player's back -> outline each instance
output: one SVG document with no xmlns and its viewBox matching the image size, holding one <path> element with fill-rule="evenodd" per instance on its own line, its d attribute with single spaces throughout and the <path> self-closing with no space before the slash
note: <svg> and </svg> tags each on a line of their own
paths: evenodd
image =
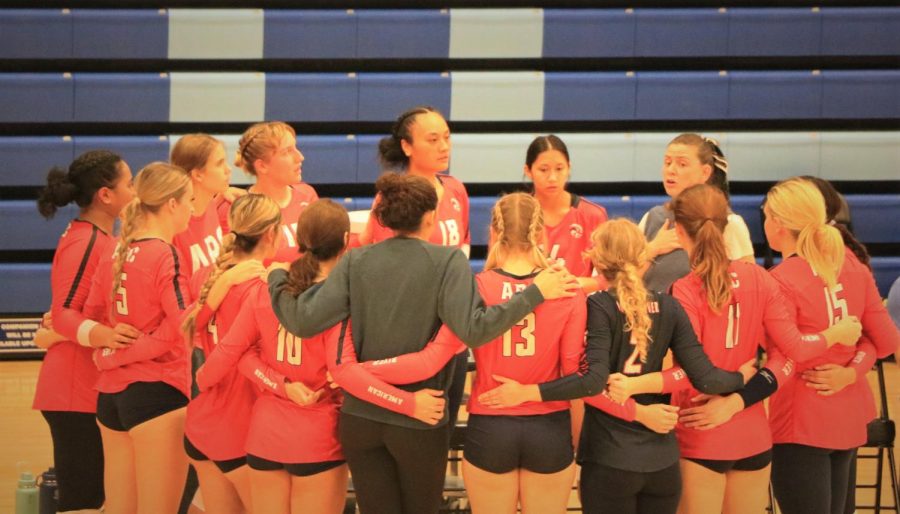
<svg viewBox="0 0 900 514">
<path fill-rule="evenodd" d="M 525 415 L 542 414 L 567 409 L 568 401 L 529 403 L 516 407 L 498 410 L 484 408 L 476 401 L 479 394 L 500 385 L 491 375 L 498 375 L 516 380 L 522 383 L 540 383 L 550 381 L 576 371 L 584 349 L 584 333 L 586 308 L 584 295 L 579 292 L 575 297 L 546 301 L 498 338 L 474 350 L 477 372 L 468 407 L 469 413 L 486 414 Z M 480 293 L 488 305 L 503 303 L 532 283 L 536 273 L 517 277 L 498 268 L 480 273 L 476 278 Z"/>
</svg>

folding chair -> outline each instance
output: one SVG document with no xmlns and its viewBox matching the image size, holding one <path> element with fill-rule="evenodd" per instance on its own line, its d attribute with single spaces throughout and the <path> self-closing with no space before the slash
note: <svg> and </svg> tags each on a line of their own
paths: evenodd
<svg viewBox="0 0 900 514">
<path fill-rule="evenodd" d="M 876 450 L 874 454 L 858 454 L 856 459 L 876 459 L 876 478 L 874 484 L 864 484 L 856 483 L 856 489 L 875 489 L 875 500 L 874 505 L 855 505 L 856 510 L 873 510 L 877 514 L 883 510 L 899 512 L 900 500 L 900 492 L 898 488 L 897 470 L 894 452 L 894 442 L 896 433 L 895 422 L 889 418 L 887 395 L 882 361 L 880 359 L 876 364 L 880 398 L 880 416 L 868 424 L 868 439 L 863 448 L 872 448 Z M 883 482 L 884 458 L 886 452 L 888 460 L 891 483 L 891 491 L 893 498 L 893 506 L 881 506 Z"/>
</svg>

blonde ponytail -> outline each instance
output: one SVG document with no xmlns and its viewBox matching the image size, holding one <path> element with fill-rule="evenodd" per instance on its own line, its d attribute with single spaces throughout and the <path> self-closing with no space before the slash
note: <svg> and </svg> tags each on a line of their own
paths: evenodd
<svg viewBox="0 0 900 514">
<path fill-rule="evenodd" d="M 618 304 L 626 319 L 624 330 L 631 332 L 632 340 L 638 349 L 641 361 L 645 362 L 652 339 L 649 334 L 652 323 L 648 310 L 649 296 L 639 272 L 648 262 L 647 244 L 642 232 L 632 221 L 622 218 L 606 221 L 591 234 L 593 248 L 587 252 L 595 266 L 610 284 L 610 289 L 615 291 Z"/>
<path fill-rule="evenodd" d="M 806 260 L 816 275 L 820 277 L 829 288 L 834 287 L 843 264 L 845 255 L 845 248 L 841 234 L 836 228 L 827 224 L 825 202 L 821 193 L 813 183 L 800 178 L 793 178 L 776 184 L 766 196 L 766 208 L 784 227 L 792 232 L 797 239 L 796 251 L 799 256 Z"/>
<path fill-rule="evenodd" d="M 188 341 L 192 340 L 196 328 L 196 317 L 207 299 L 210 291 L 222 274 L 234 265 L 236 254 L 246 255 L 252 253 L 265 233 L 277 227 L 281 221 L 280 209 L 274 201 L 264 195 L 256 194 L 247 194 L 237 199 L 231 207 L 228 218 L 231 231 L 223 237 L 222 248 L 212 271 L 202 286 L 195 306 L 182 325 L 182 330 L 186 333 Z"/>
<path fill-rule="evenodd" d="M 196 329 L 195 323 L 198 314 L 205 302 L 211 289 L 220 276 L 231 267 L 234 253 L 235 239 L 234 232 L 230 232 L 223 237 L 221 250 L 215 263 L 215 267 L 210 273 L 204 283 L 201 287 L 198 298 L 191 312 L 184 321 L 181 328 L 186 335 L 189 342 L 193 339 L 193 335 Z"/>
</svg>

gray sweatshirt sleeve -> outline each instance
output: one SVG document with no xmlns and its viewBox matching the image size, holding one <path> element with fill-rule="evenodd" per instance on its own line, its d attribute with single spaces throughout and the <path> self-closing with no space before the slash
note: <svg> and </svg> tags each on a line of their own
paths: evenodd
<svg viewBox="0 0 900 514">
<path fill-rule="evenodd" d="M 725 394 L 741 389 L 743 385 L 743 376 L 738 372 L 728 372 L 714 366 L 709 359 L 697 338 L 689 318 L 677 300 L 669 298 L 666 305 L 674 319 L 673 333 L 670 346 L 677 362 L 685 371 L 691 383 L 698 391 L 708 394 Z"/>
<path fill-rule="evenodd" d="M 479 293 L 475 279 L 468 262 L 461 251 L 454 251 L 451 256 L 442 278 L 438 302 L 438 316 L 464 343 L 471 347 L 478 347 L 499 336 L 532 311 L 544 300 L 537 286 L 532 284 L 523 291 L 514 295 L 508 302 L 487 307 Z"/>
<path fill-rule="evenodd" d="M 290 332 L 300 337 L 312 337 L 348 317 L 350 313 L 349 290 L 349 254 L 346 254 L 338 263 L 321 286 L 311 288 L 295 297 L 284 290 L 288 275 L 286 271 L 276 270 L 269 275 L 268 284 L 273 309 L 280 323 Z"/>
</svg>

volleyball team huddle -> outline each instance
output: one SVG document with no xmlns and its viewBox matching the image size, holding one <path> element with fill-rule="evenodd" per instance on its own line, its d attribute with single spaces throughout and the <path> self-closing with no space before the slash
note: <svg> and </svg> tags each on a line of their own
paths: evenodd
<svg viewBox="0 0 900 514">
<path fill-rule="evenodd" d="M 524 170 L 532 191 L 503 195 L 492 208 L 485 271 L 473 276 L 468 258 L 470 225 L 468 196 L 461 182 L 447 174 L 451 145 L 448 124 L 434 108 L 417 107 L 401 115 L 378 147 L 386 172 L 375 184 L 377 195 L 364 231 L 354 234 L 346 210 L 301 181 L 302 157 L 292 127 L 279 121 L 254 124 L 241 137 L 235 164 L 257 179 L 247 192 L 229 187 L 230 170 L 223 142 L 202 133 L 183 136 L 174 147 L 170 163 L 152 162 L 134 176 L 120 156 L 102 149 L 83 153 L 65 170 L 51 169 L 37 206 L 44 217 L 73 201 L 82 209 L 60 239 L 52 265 L 52 305 L 34 342 L 47 349 L 33 403 L 50 424 L 59 483 L 59 511 L 156 514 L 177 512 L 189 461 L 197 471 L 205 513 L 341 513 L 350 472 L 361 513 L 435 514 L 441 505 L 449 441 L 462 399 L 470 347 L 477 367 L 468 403 L 462 474 L 473 513 L 564 513 L 579 464 L 579 493 L 585 513 L 759 513 L 766 508 L 770 478 L 782 513 L 842 513 L 853 496 L 853 464 L 876 408 L 865 375 L 877 358 L 892 354 L 900 339 L 875 286 L 865 248 L 838 222 L 842 199 L 828 182 L 810 177 L 788 178 L 768 191 L 763 208 L 767 241 L 784 259 L 768 272 L 755 264 L 747 225 L 729 208 L 727 162 L 715 140 L 683 133 L 666 147 L 661 176 L 671 200 L 648 211 L 638 225 L 626 219 L 608 219 L 604 208 L 565 190 L 571 169 L 567 147 L 557 136 L 538 136 L 527 149 Z M 191 359 L 197 350 L 206 360 L 192 376 Z M 757 365 L 758 349 L 765 349 L 766 363 Z"/>
</svg>

